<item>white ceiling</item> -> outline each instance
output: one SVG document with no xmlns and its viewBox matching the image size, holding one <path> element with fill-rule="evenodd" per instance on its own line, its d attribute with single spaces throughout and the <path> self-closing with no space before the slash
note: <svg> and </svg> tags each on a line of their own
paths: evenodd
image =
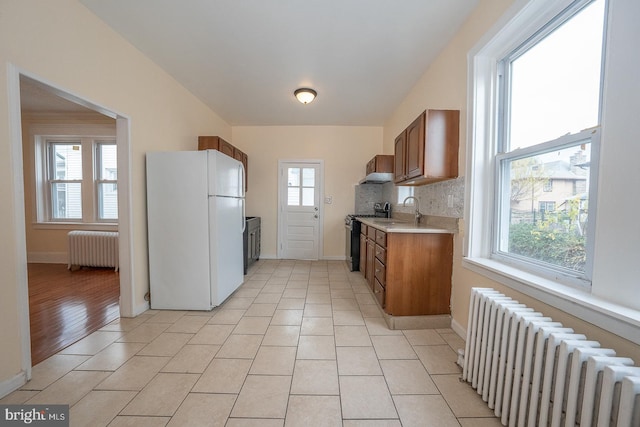
<svg viewBox="0 0 640 427">
<path fill-rule="evenodd" d="M 79 0 L 89 9 L 180 82 L 231 125 L 368 125 L 381 126 L 424 73 L 431 62 L 448 42 L 477 3 L 477 0 L 128 0 Z M 299 87 L 313 87 L 318 93 L 317 100 L 304 106 L 295 100 L 292 92 Z"/>
</svg>

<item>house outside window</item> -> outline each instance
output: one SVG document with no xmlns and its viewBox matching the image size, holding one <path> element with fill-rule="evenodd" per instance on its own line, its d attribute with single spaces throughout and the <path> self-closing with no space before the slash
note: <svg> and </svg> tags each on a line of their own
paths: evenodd
<svg viewBox="0 0 640 427">
<path fill-rule="evenodd" d="M 36 171 L 36 223 L 41 224 L 117 224 L 118 218 L 117 183 L 117 145 L 114 137 L 84 136 L 63 136 L 51 135 L 35 135 L 36 153 L 35 163 Z"/>
</svg>

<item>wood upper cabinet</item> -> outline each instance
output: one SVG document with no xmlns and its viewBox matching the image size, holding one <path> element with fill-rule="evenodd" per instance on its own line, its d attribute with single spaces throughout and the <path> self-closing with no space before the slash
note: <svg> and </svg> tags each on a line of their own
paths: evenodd
<svg viewBox="0 0 640 427">
<path fill-rule="evenodd" d="M 369 161 L 366 166 L 366 175 L 374 173 L 392 173 L 394 168 L 394 155 L 377 155 Z"/>
<path fill-rule="evenodd" d="M 244 177 L 245 191 L 248 189 L 248 155 L 219 136 L 198 136 L 198 150 L 204 150 L 211 149 L 219 151 L 239 161 L 243 164 L 245 173 Z"/>
<path fill-rule="evenodd" d="M 404 162 L 405 166 L 405 180 L 411 179 L 423 175 L 424 167 L 425 135 L 425 112 L 412 122 L 406 130 L 405 153 L 405 158 Z"/>
<path fill-rule="evenodd" d="M 395 140 L 395 169 L 394 182 L 403 185 L 420 185 L 458 177 L 459 122 L 459 110 L 426 110 L 407 127 Z"/>
<path fill-rule="evenodd" d="M 220 139 L 219 148 L 218 150 L 224 154 L 225 154 L 233 158 L 234 158 L 235 148 L 233 145 L 222 139 Z"/>
<path fill-rule="evenodd" d="M 406 135 L 406 131 L 404 131 L 395 139 L 394 148 L 394 182 L 398 183 L 404 181 L 406 177 L 405 172 L 405 163 Z"/>
<path fill-rule="evenodd" d="M 198 150 L 206 150 L 208 149 L 219 150 L 219 145 L 221 138 L 217 136 L 198 136 Z"/>
</svg>

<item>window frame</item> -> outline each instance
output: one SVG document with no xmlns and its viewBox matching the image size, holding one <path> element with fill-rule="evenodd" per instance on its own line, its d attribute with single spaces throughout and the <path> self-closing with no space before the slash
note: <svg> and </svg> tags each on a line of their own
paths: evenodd
<svg viewBox="0 0 640 427">
<path fill-rule="evenodd" d="M 492 104 L 493 127 L 495 127 L 495 145 L 487 155 L 493 158 L 494 166 L 488 181 L 492 182 L 495 196 L 490 202 L 491 234 L 487 256 L 502 262 L 569 286 L 590 287 L 593 269 L 593 262 L 599 155 L 600 138 L 599 127 L 602 122 L 604 75 L 604 69 L 606 46 L 608 0 L 604 0 L 603 39 L 602 45 L 598 111 L 596 131 L 589 129 L 523 148 L 513 149 L 508 147 L 511 121 L 511 64 L 555 31 L 573 18 L 596 0 L 575 0 L 554 2 L 553 7 L 550 0 L 545 0 L 538 2 L 530 2 L 526 5 L 532 9 L 538 8 L 539 19 L 530 19 L 529 25 L 520 30 L 515 30 L 518 34 L 508 40 L 499 41 L 503 49 L 495 53 L 491 60 L 495 62 L 493 70 L 488 77 L 494 80 Z M 506 253 L 500 250 L 501 218 L 504 214 L 501 206 L 502 188 L 506 188 L 502 178 L 504 172 L 501 168 L 501 160 L 523 158 L 552 151 L 570 146 L 573 140 L 582 140 L 591 132 L 591 157 L 589 199 L 589 222 L 593 225 L 587 229 L 586 262 L 584 275 L 559 266 L 553 266 L 534 259 Z M 523 16 L 535 13 L 525 7 Z"/>
<path fill-rule="evenodd" d="M 567 285 L 552 278 L 546 277 L 492 258 L 494 201 L 495 193 L 495 155 L 498 151 L 498 137 L 502 131 L 498 126 L 497 87 L 500 61 L 515 50 L 526 40 L 538 32 L 568 7 L 583 7 L 589 0 L 523 0 L 513 3 L 489 30 L 480 38 L 467 54 L 467 122 L 464 224 L 465 232 L 462 236 L 462 268 L 479 275 L 474 286 L 483 286 L 483 278 L 494 281 L 496 286 L 505 286 L 509 288 L 597 325 L 604 325 L 620 335 L 637 342 L 637 323 L 640 319 L 635 311 L 605 300 L 593 294 L 589 287 Z M 603 57 L 604 55 L 601 90 L 601 117 L 607 102 L 607 78 L 606 71 L 609 67 L 607 49 L 612 40 L 608 40 L 611 31 L 608 27 L 614 0 L 607 0 L 605 7 Z M 593 214 L 588 220 L 597 228 L 598 221 Z M 599 153 L 592 153 L 592 159 L 600 160 Z M 591 200 L 589 205 L 596 206 L 597 200 Z M 597 251 L 599 245 L 591 239 Z"/>
</svg>

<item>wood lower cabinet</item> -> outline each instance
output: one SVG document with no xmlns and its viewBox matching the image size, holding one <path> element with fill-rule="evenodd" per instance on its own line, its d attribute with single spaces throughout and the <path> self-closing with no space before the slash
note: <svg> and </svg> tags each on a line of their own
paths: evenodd
<svg viewBox="0 0 640 427">
<path fill-rule="evenodd" d="M 374 264 L 375 256 L 375 243 L 372 239 L 367 239 L 367 244 L 366 267 L 366 272 L 365 277 L 370 288 L 373 289 L 375 281 L 375 262 Z"/>
<path fill-rule="evenodd" d="M 362 223 L 361 228 L 360 240 L 359 263 L 360 270 L 366 279 L 366 266 L 367 244 L 367 225 L 363 224 Z"/>
<path fill-rule="evenodd" d="M 377 301 L 387 314 L 399 316 L 433 315 L 450 314 L 451 283 L 453 250 L 453 235 L 436 233 L 387 233 L 369 226 L 367 235 L 361 234 L 361 245 L 366 242 L 366 266 L 361 265 L 361 270 L 366 270 L 366 279 Z"/>
</svg>

